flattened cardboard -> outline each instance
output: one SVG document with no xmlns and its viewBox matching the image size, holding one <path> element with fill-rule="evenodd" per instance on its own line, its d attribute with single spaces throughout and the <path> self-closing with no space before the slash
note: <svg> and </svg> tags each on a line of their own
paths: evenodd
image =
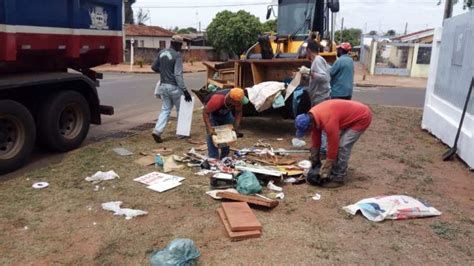
<svg viewBox="0 0 474 266">
<path fill-rule="evenodd" d="M 262 225 L 257 219 L 255 215 L 246 202 L 223 202 L 222 205 L 223 210 L 229 223 L 230 227 L 233 232 L 241 231 L 262 230 Z"/>
</svg>

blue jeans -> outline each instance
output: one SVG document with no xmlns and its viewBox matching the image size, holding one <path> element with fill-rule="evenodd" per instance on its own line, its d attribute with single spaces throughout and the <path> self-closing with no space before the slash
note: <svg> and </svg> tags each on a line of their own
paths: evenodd
<svg viewBox="0 0 474 266">
<path fill-rule="evenodd" d="M 211 135 L 208 134 L 207 137 L 208 157 L 210 158 L 221 159 L 228 156 L 230 150 L 229 146 L 222 147 L 220 157 L 219 155 L 219 151 L 217 147 L 213 143 Z M 234 122 L 234 118 L 231 112 L 229 112 L 225 115 L 216 115 L 212 113 L 209 116 L 211 125 L 214 126 L 218 126 L 222 125 L 233 124 Z"/>
<path fill-rule="evenodd" d="M 173 106 L 176 106 L 177 113 L 179 113 L 180 100 L 182 95 L 183 95 L 183 91 L 177 86 L 168 84 L 160 84 L 158 91 L 158 95 L 162 100 L 162 108 L 158 118 L 158 120 L 154 129 L 152 132 L 160 136 L 164 131 L 170 116 Z"/>
</svg>

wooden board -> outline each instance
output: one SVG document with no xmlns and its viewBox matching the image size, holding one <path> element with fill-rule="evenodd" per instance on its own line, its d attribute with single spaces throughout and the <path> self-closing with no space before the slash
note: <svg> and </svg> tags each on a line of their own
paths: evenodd
<svg viewBox="0 0 474 266">
<path fill-rule="evenodd" d="M 273 208 L 279 205 L 279 201 L 275 200 L 268 200 L 260 197 L 250 196 L 228 192 L 218 192 L 216 195 L 225 199 L 233 200 L 237 201 L 246 202 L 249 204 L 267 207 L 269 208 Z"/>
<path fill-rule="evenodd" d="M 222 203 L 222 207 L 231 229 L 234 232 L 241 231 L 260 230 L 262 229 L 262 225 L 257 219 L 255 215 L 246 202 L 226 202 Z"/>
<path fill-rule="evenodd" d="M 232 231 L 228 221 L 222 208 L 220 206 L 217 210 L 217 212 L 223 224 L 228 235 L 231 239 L 233 241 L 237 241 L 252 238 L 257 238 L 261 236 L 261 230 L 254 230 L 248 231 L 234 232 Z"/>
</svg>

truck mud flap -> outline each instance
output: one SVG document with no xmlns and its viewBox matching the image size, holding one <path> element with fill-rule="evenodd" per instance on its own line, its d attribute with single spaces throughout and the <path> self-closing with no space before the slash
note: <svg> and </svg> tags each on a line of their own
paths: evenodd
<svg viewBox="0 0 474 266">
<path fill-rule="evenodd" d="M 100 110 L 100 114 L 107 115 L 114 115 L 114 107 L 110 106 L 102 105 L 99 106 Z"/>
</svg>

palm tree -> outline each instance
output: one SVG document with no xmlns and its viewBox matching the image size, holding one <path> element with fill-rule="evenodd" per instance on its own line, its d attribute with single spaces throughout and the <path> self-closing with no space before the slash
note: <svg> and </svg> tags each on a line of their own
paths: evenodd
<svg viewBox="0 0 474 266">
<path fill-rule="evenodd" d="M 136 18 L 137 21 L 135 22 L 139 25 L 145 25 L 146 22 L 150 20 L 150 15 L 148 11 L 145 12 L 141 7 L 138 11 Z"/>
</svg>

